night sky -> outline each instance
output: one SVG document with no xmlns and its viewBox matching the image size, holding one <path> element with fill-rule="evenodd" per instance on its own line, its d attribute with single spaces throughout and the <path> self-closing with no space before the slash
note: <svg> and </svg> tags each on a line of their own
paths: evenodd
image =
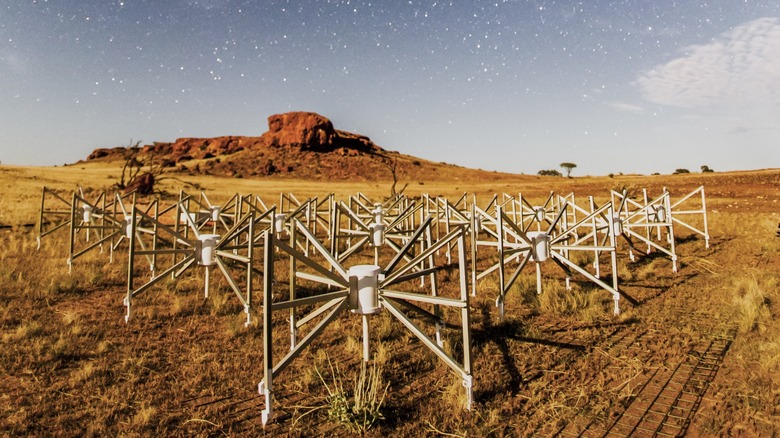
<svg viewBox="0 0 780 438">
<path fill-rule="evenodd" d="M 1 0 L 0 5 L 0 163 L 48 165 L 76 162 L 96 148 L 196 137 L 263 134 L 268 115 L 290 111 L 315 111 L 331 119 L 336 128 L 366 135 L 382 147 L 428 159 L 484 169 L 533 174 L 542 169 L 559 169 L 561 161 L 577 163 L 573 176 L 618 173 L 670 173 L 679 167 L 697 171 L 705 164 L 716 171 L 780 167 L 780 2 L 774 0 L 671 1 L 667 0 L 621 1 L 387 1 L 80 0 Z"/>
</svg>

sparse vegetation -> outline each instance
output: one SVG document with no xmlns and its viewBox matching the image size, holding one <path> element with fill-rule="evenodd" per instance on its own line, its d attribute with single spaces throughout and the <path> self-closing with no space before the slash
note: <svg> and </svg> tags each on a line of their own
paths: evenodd
<svg viewBox="0 0 780 438">
<path fill-rule="evenodd" d="M 143 163 L 137 158 L 141 150 L 140 148 L 141 140 L 133 144 L 131 140 L 129 145 L 124 150 L 122 155 L 123 161 L 123 165 L 120 178 L 116 185 L 120 189 L 125 189 L 129 184 L 133 182 L 143 167 Z"/>
<path fill-rule="evenodd" d="M 399 171 L 398 167 L 399 163 L 398 156 L 392 158 L 385 156 L 381 156 L 381 161 L 386 168 L 391 172 L 392 182 L 390 190 L 390 197 L 393 197 L 404 192 L 408 186 L 408 183 L 404 184 L 404 186 L 398 192 L 396 189 L 398 182 L 399 177 L 398 172 Z"/>
<path fill-rule="evenodd" d="M 156 180 L 163 172 L 163 164 L 161 160 L 157 160 L 154 156 L 140 157 L 141 152 L 140 141 L 133 144 L 131 139 L 130 143 L 122 152 L 123 165 L 121 175 L 116 185 L 119 190 L 132 189 L 137 190 L 139 194 L 146 195 L 153 194 Z M 147 169 L 141 173 L 145 167 Z"/>
<path fill-rule="evenodd" d="M 771 319 L 771 313 L 769 305 L 769 299 L 763 285 L 760 285 L 755 277 L 751 277 L 745 278 L 741 278 L 735 279 L 733 287 L 735 294 L 733 300 L 733 304 L 737 314 L 736 322 L 741 333 L 745 333 L 757 330 L 761 332 L 766 331 L 767 324 Z M 773 288 L 777 286 L 776 281 L 770 280 L 766 286 Z"/>
<path fill-rule="evenodd" d="M 366 362 L 361 361 L 359 374 L 355 377 L 351 394 L 345 390 L 342 375 L 337 364 L 335 367 L 328 356 L 329 379 L 323 376 L 320 370 L 316 369 L 317 374 L 327 391 L 325 408 L 330 419 L 345 427 L 350 431 L 363 434 L 373 427 L 377 422 L 384 419 L 382 408 L 389 384 L 383 381 L 381 368 L 374 362 L 369 370 Z"/>
<path fill-rule="evenodd" d="M 261 376 L 262 350 L 259 317 L 251 327 L 243 327 L 241 307 L 223 284 L 214 286 L 208 299 L 204 298 L 201 270 L 176 281 L 163 280 L 158 288 L 139 298 L 137 312 L 128 325 L 123 321 L 121 299 L 126 283 L 124 248 L 118 247 L 113 264 L 98 250 L 81 258 L 68 275 L 63 253 L 67 248 L 66 232 L 46 238 L 38 252 L 30 223 L 35 222 L 42 183 L 67 191 L 101 180 L 109 189 L 118 166 L 90 163 L 84 165 L 37 169 L 2 166 L 0 181 L 7 188 L 0 199 L 0 221 L 13 227 L 0 229 L 0 369 L 5 370 L 0 378 L 0 434 L 11 436 L 111 436 L 128 435 L 165 436 L 282 435 L 316 436 L 349 433 L 374 419 L 365 436 L 413 436 L 425 431 L 442 436 L 529 436 L 578 435 L 577 424 L 600 433 L 637 398 L 646 374 L 672 371 L 677 364 L 696 360 L 712 341 L 725 339 L 730 342 L 687 430 L 691 436 L 771 436 L 779 431 L 776 416 L 780 375 L 780 298 L 776 273 L 780 267 L 780 240 L 774 236 L 780 216 L 773 196 L 780 180 L 780 171 L 720 172 L 706 177 L 711 247 L 706 249 L 701 238 L 681 233 L 679 237 L 680 272 L 672 273 L 668 258 L 637 252 L 636 262 L 621 253 L 618 263 L 621 288 L 640 302 L 636 307 L 622 301 L 622 316 L 611 316 L 611 297 L 575 281 L 567 292 L 556 265 L 543 266 L 543 295 L 536 295 L 534 275 L 521 275 L 507 297 L 504 321 L 499 320 L 495 306 L 497 278 L 482 278 L 476 296 L 471 299 L 475 406 L 471 414 L 460 410 L 464 393 L 461 380 L 385 312 L 373 317 L 372 350 L 377 370 L 373 378 L 371 363 L 362 371 L 359 351 L 347 351 L 348 339 L 359 349 L 360 323 L 347 311 L 312 344 L 316 357 L 301 356 L 276 380 L 276 415 L 264 431 L 260 422 L 256 385 Z M 518 177 L 514 183 L 503 180 L 425 180 L 406 191 L 440 193 L 456 199 L 466 189 L 484 202 L 506 185 L 532 200 L 544 199 L 550 191 L 600 194 L 600 203 L 616 184 L 639 196 L 642 186 L 654 194 L 667 185 L 675 198 L 701 183 L 701 174 L 677 176 L 557 179 Z M 221 178 L 194 175 L 181 178 L 206 190 L 215 203 L 236 192 L 257 193 L 269 200 L 286 191 L 302 196 L 322 195 L 322 182 Z M 366 388 L 377 375 L 380 381 L 359 404 L 365 407 L 380 399 L 379 407 L 342 424 L 337 419 L 357 405 L 354 391 L 363 375 Z M 362 191 L 371 197 L 387 195 L 386 183 L 329 182 L 327 189 L 341 195 Z M 331 403 L 313 364 L 319 364 L 325 383 L 334 390 L 334 375 L 340 376 L 342 405 L 328 414 Z M 159 184 L 159 193 L 177 193 L 181 183 L 168 179 Z M 447 293 L 456 276 L 449 276 L 439 286 Z M 575 261 L 586 266 L 594 261 L 585 253 Z M 458 351 L 460 346 L 446 338 L 446 351 Z M 330 353 L 334 373 L 322 367 Z"/>
<path fill-rule="evenodd" d="M 558 171 L 553 169 L 551 170 L 540 170 L 537 175 L 544 176 L 554 176 L 559 177 L 563 175 Z"/>
<path fill-rule="evenodd" d="M 572 315 L 588 306 L 587 296 L 578 288 L 571 290 L 566 290 L 564 286 L 556 281 L 545 281 L 542 287 L 543 292 L 538 297 L 540 309 L 551 314 L 564 315 Z"/>
</svg>

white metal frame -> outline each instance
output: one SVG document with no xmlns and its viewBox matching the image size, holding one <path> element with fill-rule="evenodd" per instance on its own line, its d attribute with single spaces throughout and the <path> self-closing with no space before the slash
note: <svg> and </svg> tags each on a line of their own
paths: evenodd
<svg viewBox="0 0 780 438">
<path fill-rule="evenodd" d="M 266 401 L 261 420 L 265 425 L 272 415 L 273 380 L 332 322 L 347 309 L 363 316 L 364 361 L 369 359 L 370 317 L 372 313 L 385 309 L 399 321 L 461 378 L 466 389 L 470 410 L 472 397 L 472 385 L 468 294 L 465 267 L 465 227 L 457 227 L 447 235 L 416 253 L 414 249 L 426 241 L 426 236 L 430 236 L 432 219 L 428 217 L 409 239 L 401 250 L 383 267 L 377 269 L 375 295 L 376 309 L 366 310 L 361 307 L 359 293 L 359 281 L 298 219 L 293 220 L 289 244 L 277 239 L 274 232 L 265 233 L 265 271 L 263 319 L 264 343 L 264 377 L 257 388 Z M 434 255 L 442 247 L 453 241 L 457 243 L 460 294 L 456 297 L 439 296 L 433 288 L 430 294 L 403 290 L 405 282 L 433 274 L 442 268 L 434 263 Z M 444 350 L 441 343 L 441 330 L 446 323 L 442 319 L 441 308 L 455 308 L 460 316 L 460 326 L 462 333 L 462 359 L 455 358 Z M 280 311 L 289 312 L 290 336 L 290 351 L 277 361 L 274 361 L 273 313 Z M 274 287 L 273 263 L 271 256 L 275 250 L 290 255 L 290 284 L 287 293 Z M 298 278 L 327 287 L 328 292 L 310 293 L 304 297 L 296 295 Z M 309 242 L 315 253 L 310 257 L 297 250 L 295 240 L 300 238 Z M 433 322 L 433 333 L 425 330 L 412 318 L 412 314 Z M 312 327 L 300 338 L 299 332 L 306 327 Z M 280 300 L 273 297 L 280 294 L 285 296 Z M 423 263 L 426 269 L 417 269 Z"/>
<path fill-rule="evenodd" d="M 661 194 L 652 199 L 648 199 L 647 190 L 643 189 L 642 202 L 638 202 L 630 198 L 625 191 L 621 193 L 612 190 L 612 203 L 619 206 L 616 210 L 620 219 L 623 239 L 629 244 L 629 257 L 633 262 L 635 258 L 633 251 L 636 247 L 634 240 L 638 240 L 646 245 L 646 253 L 650 254 L 654 249 L 668 256 L 672 263 L 672 269 L 675 274 L 678 270 L 678 257 L 676 253 L 670 196 L 668 190 L 664 188 Z"/>
<path fill-rule="evenodd" d="M 570 280 L 575 272 L 610 293 L 614 303 L 613 311 L 615 315 L 620 313 L 619 302 L 621 295 L 636 305 L 636 301 L 618 288 L 618 279 L 614 230 L 611 226 L 601 230 L 593 227 L 593 221 L 597 218 L 604 221 L 612 215 L 612 205 L 608 203 L 596 209 L 591 213 L 566 229 L 556 233 L 557 226 L 568 213 L 569 206 L 566 202 L 544 231 L 525 231 L 521 224 L 516 224 L 503 210 L 500 205 L 496 209 L 496 216 L 485 218 L 492 227 L 483 227 L 488 236 L 494 236 L 495 241 L 481 240 L 480 245 L 497 247 L 497 262 L 475 276 L 479 280 L 497 271 L 499 276 L 499 291 L 496 304 L 503 319 L 505 296 L 529 262 L 533 262 L 536 269 L 536 277 L 537 293 L 542 293 L 542 281 L 541 264 L 550 259 L 566 273 L 566 287 L 570 289 Z M 611 283 L 607 282 L 570 260 L 568 255 L 574 251 L 596 251 L 596 253 L 609 253 L 611 268 Z M 507 277 L 507 268 L 515 262 L 518 266 Z M 596 236 L 597 231 L 605 232 L 605 236 L 599 241 Z"/>
<path fill-rule="evenodd" d="M 126 308 L 125 322 L 128 322 L 132 314 L 132 300 L 169 275 L 176 279 L 191 267 L 200 266 L 204 267 L 204 296 L 209 296 L 210 271 L 213 266 L 217 267 L 243 306 L 246 317 L 245 326 L 251 325 L 251 312 L 253 301 L 254 275 L 263 273 L 257 269 L 257 253 L 258 245 L 263 242 L 262 236 L 271 226 L 264 225 L 274 223 L 270 220 L 275 211 L 274 207 L 259 215 L 252 210 L 245 214 L 234 224 L 232 228 L 221 235 L 200 233 L 199 226 L 189 214 L 184 215 L 189 230 L 194 234 L 193 238 L 162 222 L 156 217 L 134 208 L 131 225 L 127 289 L 123 302 Z M 151 278 L 138 287 L 135 286 L 135 271 L 136 257 L 154 257 L 157 263 L 166 263 L 160 274 L 153 270 Z M 176 218 L 182 217 L 181 213 L 187 213 L 186 207 L 179 202 L 176 211 Z M 153 244 L 143 243 L 146 235 L 152 236 L 154 240 Z M 240 276 L 234 273 L 241 271 Z"/>
</svg>

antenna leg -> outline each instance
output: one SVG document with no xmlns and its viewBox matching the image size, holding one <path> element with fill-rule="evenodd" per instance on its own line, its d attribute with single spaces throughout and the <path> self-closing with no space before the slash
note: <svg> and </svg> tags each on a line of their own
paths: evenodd
<svg viewBox="0 0 780 438">
<path fill-rule="evenodd" d="M 370 358 L 370 339 L 369 314 L 363 314 L 363 358 L 364 362 L 368 362 Z"/>
</svg>

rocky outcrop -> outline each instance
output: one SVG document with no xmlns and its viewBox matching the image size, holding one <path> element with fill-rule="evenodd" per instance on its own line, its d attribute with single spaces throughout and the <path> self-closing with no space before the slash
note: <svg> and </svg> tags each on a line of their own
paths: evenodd
<svg viewBox="0 0 780 438">
<path fill-rule="evenodd" d="M 156 143 L 153 145 L 144 147 L 146 151 L 156 154 L 169 155 L 174 162 L 184 161 L 181 159 L 204 159 L 233 154 L 257 143 L 258 138 L 254 137 L 222 136 L 214 138 L 179 138 L 173 143 Z"/>
<path fill-rule="evenodd" d="M 340 148 L 354 149 L 365 152 L 381 150 L 367 137 L 335 129 L 330 120 L 316 113 L 308 112 L 292 112 L 273 115 L 268 118 L 269 130 L 261 136 L 260 143 L 269 147 L 295 147 L 305 150 L 309 150 L 317 152 L 330 152 Z"/>
<path fill-rule="evenodd" d="M 99 149 L 95 149 L 87 158 L 87 161 L 100 159 L 114 155 L 114 153 L 115 149 L 103 148 L 97 148 Z"/>
<path fill-rule="evenodd" d="M 210 138 L 180 138 L 173 142 L 157 142 L 142 146 L 138 158 L 143 162 L 152 162 L 165 168 L 173 168 L 182 172 L 240 177 L 287 175 L 309 178 L 330 178 L 347 179 L 360 178 L 363 173 L 374 174 L 383 170 L 382 157 L 386 152 L 365 136 L 336 129 L 328 118 L 313 112 L 291 112 L 268 116 L 268 130 L 259 137 L 225 136 Z M 91 160 L 123 160 L 127 150 L 126 146 L 110 149 L 97 149 L 86 159 Z"/>
<path fill-rule="evenodd" d="M 383 149 L 374 144 L 368 137 L 361 135 L 335 129 L 331 121 L 325 117 L 313 112 L 289 112 L 268 117 L 268 131 L 259 137 L 225 136 L 210 138 L 180 138 L 173 142 L 156 142 L 142 147 L 142 154 L 163 158 L 175 163 L 196 159 L 205 159 L 231 155 L 244 150 L 260 151 L 271 148 L 282 148 L 326 153 L 336 151 L 343 156 L 353 156 L 356 152 L 342 152 L 348 150 L 363 153 L 381 152 Z M 109 149 L 105 148 L 95 149 L 86 160 L 111 159 L 122 158 L 123 147 Z"/>
<path fill-rule="evenodd" d="M 307 150 L 322 151 L 332 150 L 333 143 L 336 132 L 330 120 L 316 113 L 304 112 L 289 112 L 291 113 L 278 114 L 268 117 L 268 131 L 261 136 L 261 142 L 271 147 L 296 147 Z"/>
</svg>

